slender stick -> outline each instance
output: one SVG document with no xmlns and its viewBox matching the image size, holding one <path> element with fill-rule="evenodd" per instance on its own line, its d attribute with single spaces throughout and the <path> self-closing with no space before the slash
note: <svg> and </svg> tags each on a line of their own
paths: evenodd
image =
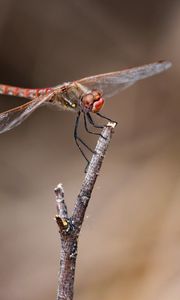
<svg viewBox="0 0 180 300">
<path fill-rule="evenodd" d="M 107 126 L 103 128 L 101 135 L 98 140 L 95 150 L 89 165 L 84 179 L 82 185 L 80 192 L 76 199 L 73 213 L 71 217 L 68 216 L 68 213 L 64 198 L 64 192 L 62 184 L 59 184 L 55 189 L 57 212 L 57 214 L 55 218 L 59 228 L 60 237 L 61 241 L 60 264 L 60 269 L 58 277 L 58 281 L 57 300 L 73 300 L 74 283 L 75 271 L 77 254 L 78 238 L 84 218 L 85 213 L 91 196 L 92 191 L 101 167 L 104 157 L 112 136 L 113 130 L 117 123 L 107 123 Z"/>
</svg>

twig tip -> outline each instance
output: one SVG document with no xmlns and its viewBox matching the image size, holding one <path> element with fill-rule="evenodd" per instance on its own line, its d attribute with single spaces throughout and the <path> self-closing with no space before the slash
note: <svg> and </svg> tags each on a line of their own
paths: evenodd
<svg viewBox="0 0 180 300">
<path fill-rule="evenodd" d="M 117 122 L 108 122 L 107 125 L 107 127 L 110 127 L 115 128 L 117 124 Z"/>
<path fill-rule="evenodd" d="M 55 187 L 55 190 L 54 188 L 55 193 L 59 190 L 63 190 L 63 185 L 64 184 L 60 183 Z"/>
</svg>

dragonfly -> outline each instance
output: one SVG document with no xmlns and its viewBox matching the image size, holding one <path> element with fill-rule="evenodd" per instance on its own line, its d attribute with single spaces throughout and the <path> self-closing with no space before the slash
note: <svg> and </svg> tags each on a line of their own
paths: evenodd
<svg viewBox="0 0 180 300">
<path fill-rule="evenodd" d="M 74 138 L 77 145 L 82 154 L 89 164 L 89 161 L 82 148 L 82 145 L 92 152 L 92 149 L 82 140 L 78 134 L 78 129 L 80 117 L 83 114 L 85 128 L 88 133 L 95 134 L 100 134 L 89 130 L 89 125 L 90 125 L 96 128 L 100 128 L 104 127 L 95 123 L 92 116 L 94 114 L 109 121 L 113 121 L 111 119 L 101 114 L 100 112 L 105 102 L 105 98 L 111 98 L 121 90 L 126 88 L 138 81 L 162 72 L 171 67 L 171 63 L 167 61 L 159 61 L 154 63 L 144 65 L 136 67 L 129 68 L 119 71 L 101 74 L 83 78 L 79 80 L 65 83 L 50 88 L 34 89 L 21 88 L 8 85 L 0 84 L 0 94 L 22 97 L 30 100 L 24 104 L 4 112 L 0 113 L 0 133 L 3 133 L 19 125 L 39 107 L 45 104 L 52 105 L 67 111 L 71 111 L 76 113 L 76 120 L 74 130 Z"/>
</svg>

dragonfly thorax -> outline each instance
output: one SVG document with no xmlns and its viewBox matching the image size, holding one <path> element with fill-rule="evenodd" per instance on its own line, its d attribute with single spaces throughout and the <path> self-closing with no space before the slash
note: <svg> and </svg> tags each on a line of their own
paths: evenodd
<svg viewBox="0 0 180 300">
<path fill-rule="evenodd" d="M 104 99 L 102 97 L 102 93 L 101 91 L 97 89 L 93 89 L 91 90 L 87 87 L 77 82 L 73 82 L 68 85 L 64 85 L 59 88 L 57 88 L 56 93 L 54 104 L 59 104 L 65 109 L 74 110 L 72 111 L 92 112 L 97 113 L 102 107 L 104 103 Z"/>
</svg>

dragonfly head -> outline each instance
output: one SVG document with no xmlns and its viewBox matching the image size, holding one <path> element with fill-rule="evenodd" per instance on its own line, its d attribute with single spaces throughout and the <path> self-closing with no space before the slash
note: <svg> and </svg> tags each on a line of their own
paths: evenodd
<svg viewBox="0 0 180 300">
<path fill-rule="evenodd" d="M 82 102 L 82 107 L 86 109 L 85 110 L 94 112 L 95 113 L 99 111 L 102 107 L 104 103 L 104 99 L 102 97 L 102 93 L 98 90 L 92 90 L 90 93 L 83 95 L 81 102 Z"/>
</svg>

